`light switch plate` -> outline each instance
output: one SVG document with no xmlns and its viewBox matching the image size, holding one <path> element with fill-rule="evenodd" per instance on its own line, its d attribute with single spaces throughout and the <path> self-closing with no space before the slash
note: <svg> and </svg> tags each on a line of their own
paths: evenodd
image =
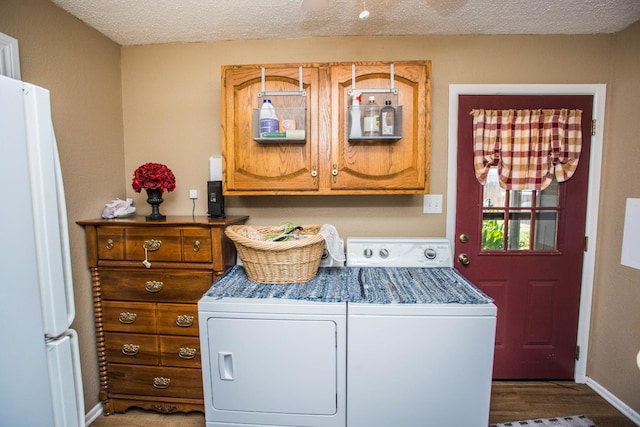
<svg viewBox="0 0 640 427">
<path fill-rule="evenodd" d="M 443 195 L 439 194 L 428 194 L 424 196 L 423 209 L 423 213 L 428 214 L 438 214 L 442 213 Z"/>
</svg>

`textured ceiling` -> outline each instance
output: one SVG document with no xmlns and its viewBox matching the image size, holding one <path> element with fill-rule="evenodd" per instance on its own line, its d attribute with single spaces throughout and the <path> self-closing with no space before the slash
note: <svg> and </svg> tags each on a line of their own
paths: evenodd
<svg viewBox="0 0 640 427">
<path fill-rule="evenodd" d="M 121 45 L 134 45 L 181 42 L 364 35 L 540 34 L 580 34 L 613 33 L 623 29 L 640 19 L 640 0 L 210 0 L 53 0 L 51 1 Z M 371 15 L 367 20 L 357 19 L 365 4 Z"/>
</svg>

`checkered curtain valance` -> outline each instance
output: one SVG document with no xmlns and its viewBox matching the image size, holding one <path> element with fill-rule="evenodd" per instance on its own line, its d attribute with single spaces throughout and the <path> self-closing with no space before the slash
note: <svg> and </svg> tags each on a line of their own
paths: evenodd
<svg viewBox="0 0 640 427">
<path fill-rule="evenodd" d="M 578 165 L 582 142 L 581 125 L 582 110 L 554 109 L 516 110 L 496 110 L 474 109 L 471 113 L 473 120 L 474 167 L 478 181 L 484 185 L 489 169 L 493 166 L 498 166 L 499 185 L 506 190 L 540 190 L 545 188 L 552 182 L 554 173 L 559 183 L 568 180 L 574 173 Z"/>
</svg>

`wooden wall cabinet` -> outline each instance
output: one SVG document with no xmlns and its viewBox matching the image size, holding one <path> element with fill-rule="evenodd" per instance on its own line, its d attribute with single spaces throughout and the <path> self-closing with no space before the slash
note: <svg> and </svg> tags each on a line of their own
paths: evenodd
<svg viewBox="0 0 640 427">
<path fill-rule="evenodd" d="M 398 89 L 398 104 L 402 106 L 402 138 L 393 141 L 367 140 L 352 141 L 348 139 L 350 97 L 348 92 L 352 87 L 353 63 L 320 63 L 225 66 L 222 70 L 222 141 L 224 192 L 228 195 L 252 195 L 299 194 L 314 195 L 343 194 L 419 194 L 428 192 L 429 181 L 431 61 L 394 62 L 394 87 Z M 265 71 L 264 90 L 271 92 L 299 90 L 299 66 L 302 70 L 307 113 L 305 142 L 262 144 L 253 139 L 253 110 L 259 107 L 258 93 L 263 92 L 262 67 Z M 390 88 L 391 83 L 390 62 L 355 62 L 356 89 Z M 272 98 L 277 111 L 280 100 Z M 367 95 L 362 96 L 365 105 Z"/>
<path fill-rule="evenodd" d="M 142 216 L 128 219 L 78 221 L 86 231 L 88 263 L 92 277 L 94 308 L 101 390 L 100 397 L 106 415 L 124 411 L 133 406 L 165 413 L 197 411 L 204 412 L 197 306 L 197 302 L 213 283 L 226 269 L 235 264 L 236 252 L 233 244 L 223 232 L 227 225 L 244 223 L 248 217 L 230 217 L 218 220 L 205 217 L 168 217 L 166 221 L 148 222 Z M 150 264 L 149 269 L 141 262 L 146 259 Z"/>
</svg>

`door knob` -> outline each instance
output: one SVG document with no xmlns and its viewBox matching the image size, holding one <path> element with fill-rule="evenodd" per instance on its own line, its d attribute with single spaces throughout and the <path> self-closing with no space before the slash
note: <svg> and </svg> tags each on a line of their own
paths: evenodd
<svg viewBox="0 0 640 427">
<path fill-rule="evenodd" d="M 463 253 L 458 255 L 458 260 L 462 265 L 466 265 L 465 266 L 470 264 L 470 260 L 467 254 Z"/>
<path fill-rule="evenodd" d="M 464 233 L 462 234 L 460 234 L 459 239 L 460 242 L 463 243 L 467 243 L 469 241 L 469 237 L 468 234 Z"/>
</svg>

